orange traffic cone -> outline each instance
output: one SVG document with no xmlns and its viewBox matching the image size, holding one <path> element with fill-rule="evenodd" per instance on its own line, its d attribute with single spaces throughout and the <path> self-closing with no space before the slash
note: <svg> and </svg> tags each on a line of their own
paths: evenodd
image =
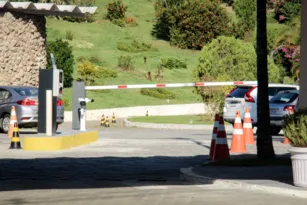
<svg viewBox="0 0 307 205">
<path fill-rule="evenodd" d="M 14 127 L 15 123 L 19 123 L 17 121 L 16 111 L 15 106 L 12 106 L 10 119 L 10 123 L 8 133 L 8 137 L 10 138 L 14 137 L 13 136 Z"/>
<path fill-rule="evenodd" d="M 225 129 L 223 116 L 220 116 L 219 119 L 219 124 L 217 136 L 216 143 L 213 156 L 213 160 L 225 160 L 230 159 L 229 149 Z"/>
<path fill-rule="evenodd" d="M 290 144 L 289 140 L 285 135 L 284 139 L 283 144 Z"/>
<path fill-rule="evenodd" d="M 252 124 L 250 112 L 250 108 L 248 107 L 247 106 L 244 118 L 243 127 L 243 133 L 245 144 L 255 144 L 255 140 Z"/>
<path fill-rule="evenodd" d="M 288 114 L 290 115 L 294 114 L 294 111 L 292 107 L 289 107 L 288 110 Z M 290 144 L 289 140 L 285 135 L 284 139 L 283 144 Z"/>
<path fill-rule="evenodd" d="M 217 133 L 219 125 L 219 115 L 217 114 L 215 114 L 215 120 L 212 134 L 212 138 L 211 142 L 210 151 L 209 158 L 212 159 L 213 159 L 214 149 L 215 149 L 216 141 Z"/>
<path fill-rule="evenodd" d="M 232 138 L 231 148 L 230 152 L 241 153 L 246 153 L 246 148 L 244 140 L 243 131 L 241 120 L 240 111 L 237 111 L 235 120 L 233 133 Z"/>
</svg>

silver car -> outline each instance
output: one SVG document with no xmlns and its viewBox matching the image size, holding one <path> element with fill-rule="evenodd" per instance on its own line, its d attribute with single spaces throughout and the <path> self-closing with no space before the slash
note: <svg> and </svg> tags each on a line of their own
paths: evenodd
<svg viewBox="0 0 307 205">
<path fill-rule="evenodd" d="M 20 86 L 0 86 L 0 129 L 5 133 L 9 132 L 8 131 L 10 120 L 11 107 L 15 105 L 18 124 L 20 128 L 33 128 L 38 126 L 38 88 L 34 87 Z M 64 122 L 64 105 L 62 100 L 58 97 L 57 106 L 57 126 Z"/>
<path fill-rule="evenodd" d="M 285 116 L 294 111 L 297 105 L 299 94 L 299 90 L 289 90 L 287 91 L 282 91 L 277 94 L 271 98 L 269 102 L 270 108 L 270 120 L 271 130 L 272 134 L 277 135 L 280 131 L 282 128 L 283 124 L 283 120 Z"/>
</svg>

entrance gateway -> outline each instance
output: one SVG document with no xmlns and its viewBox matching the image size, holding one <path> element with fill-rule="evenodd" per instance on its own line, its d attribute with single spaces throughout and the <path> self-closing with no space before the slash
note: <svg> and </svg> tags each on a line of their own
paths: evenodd
<svg viewBox="0 0 307 205">
<path fill-rule="evenodd" d="M 257 81 L 245 81 L 223 82 L 207 82 L 185 83 L 181 83 L 159 84 L 150 84 L 128 85 L 118 85 L 96 86 L 86 86 L 84 82 L 79 82 L 75 81 L 73 82 L 72 105 L 72 130 L 81 130 L 80 123 L 81 123 L 80 119 L 86 120 L 86 104 L 84 101 L 93 102 L 94 99 L 86 99 L 86 90 L 101 90 L 124 89 L 130 89 L 151 88 L 168 88 L 191 87 L 201 87 L 224 86 L 247 85 L 257 85 Z M 81 117 L 81 109 L 82 110 L 82 119 Z M 81 99 L 84 99 L 81 104 Z M 82 129 L 86 129 L 83 126 Z"/>
</svg>

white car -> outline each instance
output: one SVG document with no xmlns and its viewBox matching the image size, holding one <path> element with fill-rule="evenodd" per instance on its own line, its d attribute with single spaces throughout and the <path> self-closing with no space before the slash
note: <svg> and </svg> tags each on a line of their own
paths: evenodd
<svg viewBox="0 0 307 205">
<path fill-rule="evenodd" d="M 250 108 L 252 122 L 253 126 L 257 126 L 257 85 L 238 85 L 233 89 L 226 95 L 223 112 L 224 112 L 224 120 L 229 123 L 234 124 L 234 122 L 236 115 L 236 111 L 240 111 L 242 121 L 243 121 L 246 108 L 247 108 L 248 105 Z M 271 98 L 279 92 L 281 91 L 288 90 L 299 90 L 299 86 L 297 85 L 281 84 L 273 84 L 273 83 L 268 85 L 269 99 Z"/>
</svg>

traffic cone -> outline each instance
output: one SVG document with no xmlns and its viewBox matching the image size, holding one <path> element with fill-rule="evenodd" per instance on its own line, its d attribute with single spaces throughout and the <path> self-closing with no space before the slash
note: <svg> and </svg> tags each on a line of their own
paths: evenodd
<svg viewBox="0 0 307 205">
<path fill-rule="evenodd" d="M 289 116 L 290 115 L 294 114 L 294 111 L 292 107 L 289 107 L 288 112 Z M 290 144 L 289 140 L 285 135 L 284 138 L 283 144 Z"/>
<path fill-rule="evenodd" d="M 148 116 L 148 111 L 146 111 L 146 116 Z"/>
<path fill-rule="evenodd" d="M 233 133 L 232 138 L 231 148 L 230 152 L 239 153 L 247 153 L 246 148 L 244 140 L 243 131 L 241 120 L 240 111 L 237 111 L 235 120 Z"/>
<path fill-rule="evenodd" d="M 216 143 L 213 156 L 213 160 L 225 160 L 230 159 L 229 149 L 225 129 L 223 116 L 220 116 L 219 119 L 219 124 L 217 136 Z"/>
<path fill-rule="evenodd" d="M 219 125 L 219 115 L 217 114 L 215 114 L 215 119 L 212 135 L 212 137 L 210 149 L 209 159 L 213 159 L 214 149 L 215 149 L 216 141 L 217 133 Z"/>
<path fill-rule="evenodd" d="M 116 121 L 115 114 L 113 112 L 112 119 L 112 123 L 116 123 Z"/>
<path fill-rule="evenodd" d="M 252 124 L 250 110 L 249 106 L 248 108 L 247 106 L 244 118 L 243 127 L 243 132 L 245 144 L 255 144 L 255 140 Z"/>
<path fill-rule="evenodd" d="M 10 123 L 8 133 L 8 137 L 12 138 L 13 136 L 13 132 L 15 123 L 19 123 L 17 122 L 17 118 L 15 106 L 12 106 L 10 119 Z"/>
<path fill-rule="evenodd" d="M 109 122 L 108 116 L 106 116 L 105 128 L 106 127 L 110 127 Z"/>
<path fill-rule="evenodd" d="M 13 135 L 11 139 L 11 144 L 9 149 L 22 149 L 20 141 L 19 132 L 18 126 L 17 123 L 14 124 Z"/>
<path fill-rule="evenodd" d="M 290 144 L 289 140 L 285 135 L 284 139 L 283 144 Z"/>
<path fill-rule="evenodd" d="M 105 124 L 105 120 L 104 113 L 101 118 L 100 126 L 104 126 Z"/>
</svg>

